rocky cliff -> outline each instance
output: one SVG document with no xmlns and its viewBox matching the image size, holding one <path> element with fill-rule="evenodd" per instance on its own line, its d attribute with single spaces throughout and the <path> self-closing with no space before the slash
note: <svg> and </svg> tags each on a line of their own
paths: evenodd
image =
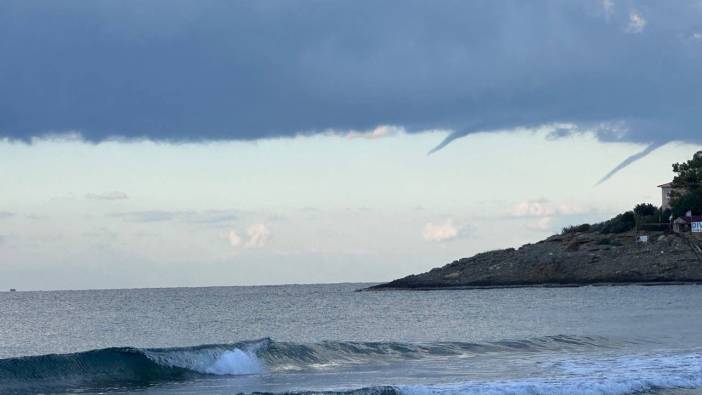
<svg viewBox="0 0 702 395">
<path fill-rule="evenodd" d="M 482 253 L 469 258 L 464 258 L 422 274 L 413 275 L 369 288 L 369 290 L 455 288 L 552 285 L 556 286 L 601 284 L 702 282 L 702 252 L 699 242 L 689 235 L 665 234 L 661 232 L 649 232 L 649 241 L 645 243 L 639 242 L 633 232 L 618 234 L 602 234 L 598 232 L 574 232 L 562 235 L 556 235 L 535 244 L 528 244 L 521 247 Z"/>
</svg>

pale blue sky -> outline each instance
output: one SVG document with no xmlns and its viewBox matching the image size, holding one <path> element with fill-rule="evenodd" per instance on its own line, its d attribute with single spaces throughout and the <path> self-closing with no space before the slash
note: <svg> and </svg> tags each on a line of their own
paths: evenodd
<svg viewBox="0 0 702 395">
<path fill-rule="evenodd" d="M 268 140 L 177 145 L 148 142 L 107 142 L 95 145 L 69 139 L 39 140 L 32 144 L 0 142 L 0 183 L 5 186 L 0 201 L 0 263 L 0 288 L 44 289 L 368 281 L 380 281 L 428 269 L 477 252 L 537 241 L 568 224 L 601 220 L 643 201 L 659 203 L 657 184 L 671 179 L 670 163 L 691 157 L 695 146 L 671 143 L 628 168 L 603 185 L 594 186 L 602 174 L 641 146 L 625 143 L 602 143 L 587 131 L 564 138 L 552 139 L 553 127 L 471 135 L 430 156 L 425 149 L 446 136 L 443 131 L 409 134 L 398 131 L 376 138 L 338 134 Z"/>
</svg>

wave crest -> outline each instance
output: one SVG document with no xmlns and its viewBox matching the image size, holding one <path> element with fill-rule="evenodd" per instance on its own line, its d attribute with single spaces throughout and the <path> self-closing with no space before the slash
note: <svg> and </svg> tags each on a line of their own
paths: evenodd
<svg viewBox="0 0 702 395">
<path fill-rule="evenodd" d="M 194 347 L 178 348 L 146 349 L 142 350 L 143 354 L 149 359 L 159 365 L 172 368 L 182 368 L 202 374 L 225 375 L 241 375 L 262 373 L 266 371 L 264 364 L 260 361 L 256 354 L 261 350 L 267 348 L 272 342 L 269 338 L 260 340 L 244 342 L 227 345 L 206 345 Z"/>
<path fill-rule="evenodd" d="M 295 370 L 315 370 L 344 365 L 354 365 L 482 353 L 538 351 L 611 347 L 613 342 L 603 338 L 564 336 L 552 336 L 542 338 L 483 343 L 440 342 L 436 343 L 358 342 L 338 342 L 332 341 L 304 344 L 285 342 L 275 342 L 268 338 L 235 343 L 173 348 L 109 348 L 69 354 L 57 354 L 4 359 L 0 359 L 0 387 L 12 388 L 14 392 L 34 392 L 47 386 L 54 388 L 132 388 L 167 381 L 181 381 L 205 375 L 244 375 Z"/>
<path fill-rule="evenodd" d="M 256 351 L 271 341 L 265 339 L 260 341 L 236 343 L 229 345 L 210 345 L 194 347 L 153 349 L 142 349 L 127 347 L 102 349 L 66 354 L 55 354 L 5 359 L 0 360 L 0 388 L 11 393 L 34 393 L 43 388 L 64 389 L 133 388 L 166 381 L 181 381 L 208 374 L 217 375 L 240 375 L 261 373 L 265 371 L 264 366 L 256 356 Z"/>
</svg>

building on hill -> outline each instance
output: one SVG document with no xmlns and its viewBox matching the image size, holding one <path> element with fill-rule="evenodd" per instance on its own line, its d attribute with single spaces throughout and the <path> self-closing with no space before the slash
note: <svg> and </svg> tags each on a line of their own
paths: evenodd
<svg viewBox="0 0 702 395">
<path fill-rule="evenodd" d="M 685 215 L 675 218 L 672 222 L 672 228 L 675 233 L 697 233 L 702 234 L 702 216 L 697 216 L 693 215 L 692 211 L 688 211 Z M 671 182 L 657 186 L 662 190 L 662 197 L 661 210 L 672 209 L 672 200 L 674 193 L 683 194 L 687 192 L 685 188 L 675 187 L 672 182 Z"/>
<path fill-rule="evenodd" d="M 658 186 L 658 188 L 661 188 L 662 196 L 662 200 L 661 207 L 663 210 L 672 208 L 672 204 L 673 194 L 676 193 L 679 195 L 683 195 L 690 191 L 691 188 L 698 187 L 698 184 L 691 184 L 687 187 L 675 187 L 672 181 Z"/>
<path fill-rule="evenodd" d="M 672 194 L 675 189 L 672 182 L 670 182 L 658 186 L 662 192 L 662 202 L 661 207 L 663 210 L 672 208 L 671 205 Z"/>
</svg>

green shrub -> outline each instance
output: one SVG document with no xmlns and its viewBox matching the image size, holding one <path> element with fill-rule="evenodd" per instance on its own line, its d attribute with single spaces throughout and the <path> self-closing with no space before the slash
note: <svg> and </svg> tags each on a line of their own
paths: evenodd
<svg viewBox="0 0 702 395">
<path fill-rule="evenodd" d="M 673 199 L 671 203 L 674 216 L 678 217 L 683 215 L 689 210 L 698 216 L 702 211 L 702 151 L 695 153 L 692 159 L 685 162 L 673 164 L 673 170 L 676 175 L 673 180 L 673 185 L 675 189 L 673 192 Z"/>
<path fill-rule="evenodd" d="M 648 217 L 657 216 L 658 212 L 658 208 L 652 204 L 648 203 L 643 203 L 636 205 L 636 206 L 633 211 L 637 216 L 642 217 Z"/>
<path fill-rule="evenodd" d="M 593 225 L 591 228 L 593 231 L 597 231 L 603 234 L 612 234 L 623 233 L 635 229 L 635 214 L 631 211 L 627 211 L 627 212 L 620 214 L 613 218 L 607 221 Z"/>
<path fill-rule="evenodd" d="M 675 217 L 679 217 L 684 215 L 688 210 L 692 211 L 694 215 L 699 215 L 702 211 L 702 188 L 697 188 L 690 191 L 683 195 L 677 197 L 673 200 L 672 205 L 672 211 Z"/>
<path fill-rule="evenodd" d="M 577 225 L 571 226 L 566 227 L 562 229 L 562 234 L 566 234 L 582 232 L 586 232 L 590 231 L 591 227 L 591 225 L 586 223 L 586 224 Z"/>
<path fill-rule="evenodd" d="M 636 228 L 636 216 L 633 211 L 628 211 L 618 215 L 611 219 L 606 221 L 594 224 L 585 224 L 570 226 L 563 228 L 561 233 L 562 235 L 581 232 L 598 232 L 602 234 L 615 234 L 627 232 Z M 659 221 L 657 213 L 656 215 L 643 217 L 641 223 L 646 224 L 652 224 L 651 228 L 657 230 L 663 227 L 657 225 Z M 659 210 L 655 207 L 656 212 Z"/>
</svg>

